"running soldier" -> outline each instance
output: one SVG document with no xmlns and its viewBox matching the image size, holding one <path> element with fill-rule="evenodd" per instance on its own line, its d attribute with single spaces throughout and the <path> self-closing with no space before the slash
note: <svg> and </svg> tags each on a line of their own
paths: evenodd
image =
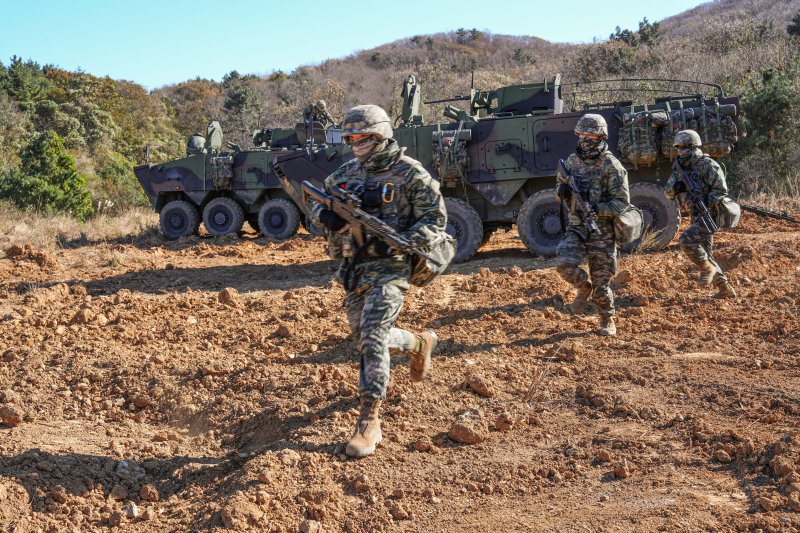
<svg viewBox="0 0 800 533">
<path fill-rule="evenodd" d="M 407 255 L 388 247 L 383 241 L 372 238 L 358 248 L 343 219 L 320 203 L 312 207 L 312 221 L 327 230 L 328 250 L 331 257 L 344 259 L 336 277 L 345 287 L 344 305 L 353 337 L 361 352 L 359 381 L 360 413 L 354 433 L 346 448 L 347 456 L 361 457 L 371 454 L 382 438 L 379 415 L 380 404 L 386 397 L 390 367 L 390 353 L 409 353 L 411 381 L 422 381 L 431 369 L 431 354 L 439 340 L 433 331 L 416 334 L 393 326 L 398 317 L 409 284 L 410 264 Z M 325 180 L 324 187 L 327 193 L 337 186 L 360 195 L 362 209 L 377 217 L 420 246 L 429 245 L 434 237 L 446 230 L 446 212 L 439 185 L 417 161 L 405 155 L 395 140 L 389 117 L 383 109 L 374 105 L 361 105 L 348 110 L 342 125 L 343 139 L 351 146 L 356 158 L 346 163 Z"/>
<path fill-rule="evenodd" d="M 713 213 L 717 204 L 727 194 L 726 178 L 719 164 L 701 150 L 701 140 L 699 134 L 693 130 L 681 130 L 675 136 L 673 145 L 676 149 L 678 166 L 669 178 L 665 186 L 665 194 L 670 201 L 680 195 L 684 197 L 678 199 L 685 202 L 690 193 L 697 199 L 687 206 L 691 211 L 691 224 L 682 234 L 679 239 L 680 247 L 689 259 L 699 268 L 698 286 L 714 285 L 718 291 L 714 298 L 736 298 L 736 293 L 712 255 L 714 224 L 709 218 L 709 213 Z M 695 186 L 698 190 L 692 190 L 686 181 Z"/>
<path fill-rule="evenodd" d="M 563 278 L 577 288 L 577 294 L 574 300 L 568 307 L 571 312 L 577 314 L 585 310 L 591 297 L 600 316 L 600 327 L 597 334 L 608 336 L 616 335 L 614 300 L 610 282 L 617 269 L 617 254 L 613 220 L 614 215 L 621 212 L 629 202 L 629 194 L 627 172 L 609 150 L 606 142 L 608 131 L 605 119 L 599 114 L 586 114 L 579 119 L 574 131 L 578 138 L 578 146 L 575 152 L 568 157 L 565 163 L 567 175 L 560 168 L 557 177 L 556 197 L 569 203 L 568 228 L 557 249 L 557 270 Z M 591 207 L 592 214 L 588 217 L 578 210 L 579 194 Z M 599 232 L 592 233 L 588 225 L 596 222 Z M 589 273 L 580 266 L 585 259 L 588 263 Z M 569 184 L 573 177 L 578 195 Z"/>
</svg>

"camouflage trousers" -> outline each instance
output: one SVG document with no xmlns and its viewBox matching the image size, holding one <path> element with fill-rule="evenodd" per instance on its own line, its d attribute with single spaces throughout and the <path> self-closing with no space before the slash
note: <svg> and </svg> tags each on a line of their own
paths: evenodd
<svg viewBox="0 0 800 533">
<path fill-rule="evenodd" d="M 712 282 L 715 287 L 719 287 L 725 285 L 728 280 L 715 260 L 712 255 L 713 241 L 713 233 L 706 229 L 703 223 L 696 219 L 694 219 L 690 226 L 682 233 L 679 239 L 680 248 L 690 260 L 691 262 L 700 267 L 708 260 L 716 270 Z"/>
<path fill-rule="evenodd" d="M 568 229 L 557 248 L 558 259 L 556 268 L 562 278 L 578 288 L 591 278 L 593 287 L 592 300 L 601 316 L 609 317 L 615 314 L 613 294 L 610 287 L 610 281 L 617 271 L 617 254 L 612 224 L 599 224 L 603 235 L 608 237 L 591 237 L 585 241 L 576 231 Z M 580 267 L 584 260 L 588 261 L 589 273 Z"/>
<path fill-rule="evenodd" d="M 359 394 L 385 400 L 390 371 L 390 353 L 398 353 L 410 351 L 417 347 L 417 337 L 413 333 L 393 326 L 397 319 L 404 300 L 405 289 L 393 284 L 363 285 L 345 295 L 344 304 L 352 335 L 360 351 Z"/>
</svg>

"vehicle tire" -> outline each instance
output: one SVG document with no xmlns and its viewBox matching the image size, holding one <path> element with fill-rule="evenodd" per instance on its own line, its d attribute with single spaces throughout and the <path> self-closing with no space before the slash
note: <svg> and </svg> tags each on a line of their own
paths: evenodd
<svg viewBox="0 0 800 533">
<path fill-rule="evenodd" d="M 297 232 L 301 222 L 301 214 L 297 207 L 289 200 L 282 198 L 275 198 L 265 202 L 259 211 L 258 218 L 258 224 L 261 231 L 264 236 L 277 240 L 285 240 L 294 236 Z"/>
<path fill-rule="evenodd" d="M 668 245 L 676 235 L 680 222 L 680 214 L 678 206 L 674 202 L 667 199 L 661 186 L 651 183 L 638 183 L 631 186 L 630 191 L 631 203 L 643 211 L 644 227 L 641 238 L 622 247 L 623 251 L 630 251 L 639 249 L 640 244 L 644 241 L 643 251 L 657 251 Z"/>
<path fill-rule="evenodd" d="M 196 208 L 189 202 L 182 200 L 175 200 L 167 203 L 160 211 L 160 231 L 164 238 L 168 240 L 174 240 L 184 236 L 196 234 L 199 224 L 199 216 Z"/>
<path fill-rule="evenodd" d="M 556 255 L 557 247 L 563 236 L 561 218 L 561 209 L 560 202 L 555 197 L 552 191 L 548 189 L 536 193 L 528 198 L 524 203 L 518 215 L 517 222 L 518 233 L 521 239 L 530 252 L 541 256 L 550 257 Z"/>
<path fill-rule="evenodd" d="M 457 242 L 456 252 L 453 259 L 453 263 L 460 263 L 468 260 L 475 254 L 483 239 L 483 225 L 480 216 L 472 206 L 464 200 L 448 197 L 445 201 L 447 216 L 447 223 L 446 230 Z"/>
<path fill-rule="evenodd" d="M 235 200 L 225 197 L 219 197 L 211 200 L 205 207 L 203 211 L 203 222 L 207 232 L 212 236 L 219 236 L 227 234 L 239 232 L 242 228 L 244 221 L 244 214 L 242 208 Z"/>
</svg>

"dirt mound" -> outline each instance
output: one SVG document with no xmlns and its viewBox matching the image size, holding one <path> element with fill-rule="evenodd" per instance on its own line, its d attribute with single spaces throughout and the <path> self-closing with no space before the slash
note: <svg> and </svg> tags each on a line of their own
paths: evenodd
<svg viewBox="0 0 800 533">
<path fill-rule="evenodd" d="M 513 233 L 495 235 L 471 262 L 454 266 L 427 289 L 409 289 L 399 325 L 418 331 L 434 328 L 441 339 L 430 377 L 423 383 L 410 382 L 407 359 L 393 357 L 392 382 L 382 412 L 384 438 L 375 455 L 356 462 L 342 454 L 358 414 L 358 360 L 341 305 L 344 292 L 330 281 L 336 265 L 325 257 L 323 241 L 306 236 L 280 244 L 263 239 L 198 237 L 169 243 L 83 244 L 49 254 L 26 245 L 11 248 L 0 261 L 0 531 L 87 531 L 109 527 L 142 532 L 224 529 L 240 531 L 461 531 L 545 529 L 708 530 L 731 528 L 773 530 L 800 528 L 800 461 L 797 369 L 800 365 L 798 268 L 800 232 L 745 215 L 739 230 L 717 235 L 718 258 L 741 298 L 722 301 L 711 298 L 712 288 L 698 289 L 691 265 L 674 245 L 659 254 L 624 256 L 613 283 L 618 311 L 618 338 L 599 338 L 593 309 L 575 316 L 566 309 L 574 291 L 555 273 L 553 261 L 530 257 Z"/>
</svg>

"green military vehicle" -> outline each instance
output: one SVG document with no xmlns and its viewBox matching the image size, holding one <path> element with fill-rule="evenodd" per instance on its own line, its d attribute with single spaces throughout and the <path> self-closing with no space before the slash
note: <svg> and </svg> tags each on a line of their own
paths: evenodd
<svg viewBox="0 0 800 533">
<path fill-rule="evenodd" d="M 205 137 L 196 133 L 189 138 L 185 158 L 158 164 L 147 163 L 134 168 L 134 172 L 153 206 L 160 215 L 160 228 L 164 238 L 171 239 L 197 234 L 201 221 L 209 235 L 217 236 L 240 231 L 245 221 L 255 230 L 277 240 L 287 239 L 295 235 L 301 224 L 308 225 L 303 213 L 285 191 L 277 177 L 272 165 L 273 156 L 278 153 L 313 152 L 320 145 L 334 145 L 341 142 L 341 132 L 334 127 L 325 128 L 319 122 L 307 121 L 298 124 L 295 129 L 262 129 L 253 134 L 254 149 L 243 150 L 237 145 L 228 143 L 223 151 L 223 135 L 219 122 L 209 124 Z M 332 158 L 329 163 L 332 167 L 343 162 Z"/>
<path fill-rule="evenodd" d="M 712 96 L 662 87 L 653 92 L 671 94 L 644 105 L 626 100 L 593 104 L 565 112 L 560 75 L 537 83 L 521 84 L 488 91 L 470 90 L 470 94 L 424 103 L 469 102 L 466 111 L 447 104 L 443 113 L 450 123 L 426 125 L 419 114 L 421 89 L 412 75 L 405 81 L 403 89 L 403 111 L 394 130 L 394 138 L 440 182 L 448 213 L 448 230 L 458 241 L 457 262 L 468 260 L 496 229 L 517 227 L 521 240 L 530 251 L 541 256 L 553 256 L 562 234 L 562 207 L 552 194 L 559 160 L 567 157 L 578 144 L 573 131 L 578 119 L 588 112 L 602 114 L 609 126 L 608 146 L 628 169 L 632 203 L 642 209 L 647 227 L 641 243 L 655 250 L 667 245 L 676 234 L 680 218 L 679 208 L 665 197 L 661 189 L 672 171 L 672 139 L 679 129 L 697 129 L 704 141 L 703 150 L 715 157 L 726 156 L 736 143 L 738 99 L 725 96 L 719 86 L 672 80 L 609 80 L 624 85 L 635 81 L 638 86 L 689 84 L 694 88 L 711 87 Z M 298 186 L 303 179 L 322 180 L 329 170 L 320 168 L 319 162 L 347 159 L 346 146 L 327 146 L 310 155 L 298 153 L 277 156 L 274 164 L 288 191 L 302 207 Z M 572 84 L 573 97 L 580 91 L 595 91 L 590 84 Z M 605 83 L 599 92 L 613 90 Z"/>
</svg>

